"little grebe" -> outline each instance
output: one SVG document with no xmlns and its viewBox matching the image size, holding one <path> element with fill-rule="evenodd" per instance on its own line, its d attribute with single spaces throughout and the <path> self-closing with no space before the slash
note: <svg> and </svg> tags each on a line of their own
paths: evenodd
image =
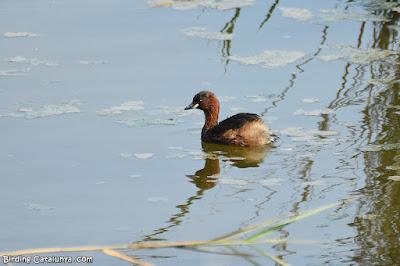
<svg viewBox="0 0 400 266">
<path fill-rule="evenodd" d="M 219 107 L 219 102 L 213 93 L 208 91 L 202 91 L 195 95 L 191 104 L 185 108 L 185 110 L 197 108 L 204 111 L 205 117 L 205 124 L 202 130 L 201 138 L 203 142 L 229 145 L 246 146 L 260 146 L 269 144 L 277 138 L 262 121 L 259 115 L 248 113 L 240 113 L 230 117 L 218 123 Z"/>
</svg>

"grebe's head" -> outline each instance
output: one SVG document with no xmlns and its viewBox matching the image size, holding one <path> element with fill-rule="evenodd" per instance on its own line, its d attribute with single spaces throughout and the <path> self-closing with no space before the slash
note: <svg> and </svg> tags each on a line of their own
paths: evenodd
<svg viewBox="0 0 400 266">
<path fill-rule="evenodd" d="M 218 107 L 219 104 L 217 99 L 213 93 L 209 91 L 201 91 L 194 96 L 193 99 L 192 103 L 185 108 L 185 110 L 192 109 L 208 110 L 209 109 L 216 105 Z"/>
</svg>

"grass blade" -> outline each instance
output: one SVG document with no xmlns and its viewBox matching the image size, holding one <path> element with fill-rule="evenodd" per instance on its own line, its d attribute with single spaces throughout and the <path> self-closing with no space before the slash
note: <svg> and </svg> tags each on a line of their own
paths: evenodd
<svg viewBox="0 0 400 266">
<path fill-rule="evenodd" d="M 311 216 L 328 209 L 339 205 L 343 203 L 341 202 L 336 202 L 338 203 L 331 204 L 323 207 L 317 208 L 307 212 L 306 213 L 292 218 L 286 221 L 284 221 L 272 227 L 270 227 L 262 231 L 247 239 L 249 241 L 253 241 L 258 239 L 271 233 L 276 231 L 289 224 L 294 222 L 305 218 Z"/>
<path fill-rule="evenodd" d="M 277 257 L 259 248 L 255 246 L 251 245 L 250 247 L 252 248 L 259 253 L 268 258 L 283 266 L 288 266 L 290 265 Z"/>
<path fill-rule="evenodd" d="M 126 255 L 121 253 L 114 250 L 108 249 L 103 249 L 102 251 L 106 254 L 110 256 L 111 256 L 127 261 L 143 266 L 153 266 L 153 264 L 147 263 L 130 257 Z"/>
</svg>

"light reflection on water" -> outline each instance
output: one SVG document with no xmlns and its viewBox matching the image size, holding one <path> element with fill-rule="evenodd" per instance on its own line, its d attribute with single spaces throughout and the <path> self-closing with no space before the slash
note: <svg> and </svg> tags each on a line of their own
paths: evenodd
<svg viewBox="0 0 400 266">
<path fill-rule="evenodd" d="M 271 237 L 316 240 L 329 248 L 289 244 L 262 245 L 262 248 L 291 264 L 361 264 L 397 265 L 400 260 L 398 253 L 400 224 L 399 188 L 399 151 L 368 151 L 361 149 L 370 144 L 399 143 L 399 105 L 398 23 L 400 14 L 391 8 L 397 5 L 394 1 L 367 1 L 326 3 L 322 1 L 290 2 L 268 1 L 247 1 L 246 7 L 225 9 L 220 2 L 215 10 L 211 1 L 191 10 L 176 10 L 170 7 L 147 8 L 145 3 L 123 2 L 115 6 L 92 3 L 96 12 L 89 14 L 82 12 L 88 7 L 71 12 L 78 15 L 71 26 L 61 14 L 83 3 L 41 2 L 25 6 L 7 2 L 0 16 L 2 41 L 5 47 L 0 64 L 0 138 L 0 160 L 3 189 L 0 198 L 0 250 L 7 250 L 53 246 L 74 246 L 152 241 L 207 240 L 255 223 L 289 213 L 297 213 L 353 196 L 365 196 L 359 200 L 284 227 Z M 228 147 L 200 143 L 200 131 L 203 118 L 200 113 L 183 111 L 183 107 L 199 89 L 212 90 L 221 100 L 221 119 L 231 115 L 234 110 L 260 113 L 282 139 L 276 146 L 260 149 Z M 140 253 L 149 261 L 158 264 L 189 264 L 212 261 L 242 266 L 243 258 L 181 251 L 171 254 L 160 249 Z M 235 62 L 232 56 L 251 57 L 264 51 L 299 51 L 305 55 L 271 69 Z M 288 7 L 302 8 L 308 19 L 290 15 Z M 208 28 L 204 31 L 184 35 L 185 29 Z M 26 14 L 35 16 L 37 23 L 26 25 Z"/>
</svg>

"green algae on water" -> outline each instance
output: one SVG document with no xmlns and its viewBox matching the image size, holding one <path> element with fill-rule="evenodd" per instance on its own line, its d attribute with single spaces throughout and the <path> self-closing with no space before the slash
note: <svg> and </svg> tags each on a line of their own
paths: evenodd
<svg viewBox="0 0 400 266">
<path fill-rule="evenodd" d="M 77 105 L 79 105 L 83 102 L 79 100 L 73 100 L 71 101 L 62 103 L 62 104 L 57 105 L 53 104 L 44 106 L 39 109 L 40 110 L 36 110 L 29 108 L 19 108 L 17 111 L 21 113 L 15 114 L 15 113 L 3 115 L 0 115 L 0 117 L 24 117 L 28 119 L 31 119 L 44 117 L 58 115 L 67 114 L 78 113 L 82 112 L 78 109 Z"/>
<path fill-rule="evenodd" d="M 174 9 L 179 10 L 187 10 L 194 9 L 199 7 L 210 8 L 221 10 L 228 10 L 232 9 L 245 7 L 250 6 L 254 4 L 255 0 L 207 0 L 185 1 L 175 1 L 167 2 L 167 0 L 150 0 L 148 2 L 150 6 L 161 6 L 166 5 L 170 6 Z"/>
<path fill-rule="evenodd" d="M 321 100 L 317 98 L 306 98 L 302 100 L 302 102 L 307 103 L 314 103 L 321 102 Z"/>
<path fill-rule="evenodd" d="M 246 57 L 241 57 L 234 55 L 228 57 L 228 59 L 240 62 L 244 65 L 254 65 L 263 64 L 262 67 L 267 68 L 274 68 L 281 67 L 294 62 L 305 57 L 307 55 L 303 52 L 297 51 L 272 50 L 267 50 L 263 52 L 252 56 Z"/>
<path fill-rule="evenodd" d="M 357 0 L 356 3 L 356 4 L 360 4 L 362 5 L 369 10 L 373 11 L 380 10 L 384 10 L 391 9 L 398 6 L 398 5 L 397 1 L 393 2 L 384 0 Z"/>
<path fill-rule="evenodd" d="M 173 118 L 167 119 L 161 119 L 155 118 L 157 119 L 147 118 L 137 117 L 133 117 L 131 118 L 127 118 L 122 120 L 116 121 L 119 123 L 125 124 L 129 126 L 142 126 L 161 125 L 177 125 L 178 121 L 177 120 Z"/>
<path fill-rule="evenodd" d="M 394 181 L 400 181 L 400 176 L 389 176 L 389 180 L 390 179 Z"/>
<path fill-rule="evenodd" d="M 318 58 L 325 62 L 342 59 L 347 59 L 349 62 L 357 64 L 370 64 L 376 61 L 381 61 L 391 56 L 400 55 L 399 51 L 379 49 L 372 48 L 366 49 L 362 49 L 353 47 L 349 45 L 329 45 L 328 48 L 332 48 L 334 49 L 341 50 L 346 53 L 327 55 L 322 55 Z"/>
<path fill-rule="evenodd" d="M 119 156 L 122 158 L 128 158 L 132 157 L 132 154 L 124 152 L 120 153 L 119 152 Z"/>
<path fill-rule="evenodd" d="M 39 34 L 27 32 L 7 32 L 3 34 L 3 36 L 8 38 L 21 37 L 38 37 L 39 35 Z"/>
<path fill-rule="evenodd" d="M 311 110 L 307 111 L 307 110 L 300 109 L 294 112 L 295 115 L 315 116 L 321 116 L 323 114 L 330 114 L 335 113 L 335 110 L 329 109 L 319 109 Z"/>
<path fill-rule="evenodd" d="M 312 18 L 312 13 L 310 10 L 306 9 L 289 7 L 278 7 L 278 9 L 282 11 L 282 16 L 284 17 L 296 19 L 302 21 L 306 21 Z"/>
<path fill-rule="evenodd" d="M 207 39 L 220 40 L 232 40 L 234 36 L 233 34 L 221 32 L 206 32 L 207 28 L 199 27 L 194 27 L 192 28 L 186 29 L 182 31 L 185 35 L 190 36 L 199 37 Z"/>
<path fill-rule="evenodd" d="M 142 101 L 127 101 L 129 102 L 124 102 L 123 104 L 98 111 L 96 113 L 101 116 L 105 116 L 117 114 L 120 114 L 125 111 L 133 111 L 142 110 L 144 109 Z"/>
<path fill-rule="evenodd" d="M 396 150 L 400 150 L 400 143 L 393 143 L 391 144 L 374 145 L 370 145 L 361 149 L 363 151 L 371 152 L 376 151 L 387 151 Z"/>
<path fill-rule="evenodd" d="M 323 13 L 319 15 L 320 23 L 323 24 L 327 24 L 344 20 L 351 20 L 361 22 L 371 21 L 374 22 L 387 22 L 391 21 L 386 17 L 372 14 L 369 12 L 352 12 L 347 10 L 325 9 L 320 11 Z"/>
<path fill-rule="evenodd" d="M 134 154 L 135 157 L 141 159 L 147 159 L 152 157 L 154 155 L 151 153 L 138 153 Z"/>
</svg>

